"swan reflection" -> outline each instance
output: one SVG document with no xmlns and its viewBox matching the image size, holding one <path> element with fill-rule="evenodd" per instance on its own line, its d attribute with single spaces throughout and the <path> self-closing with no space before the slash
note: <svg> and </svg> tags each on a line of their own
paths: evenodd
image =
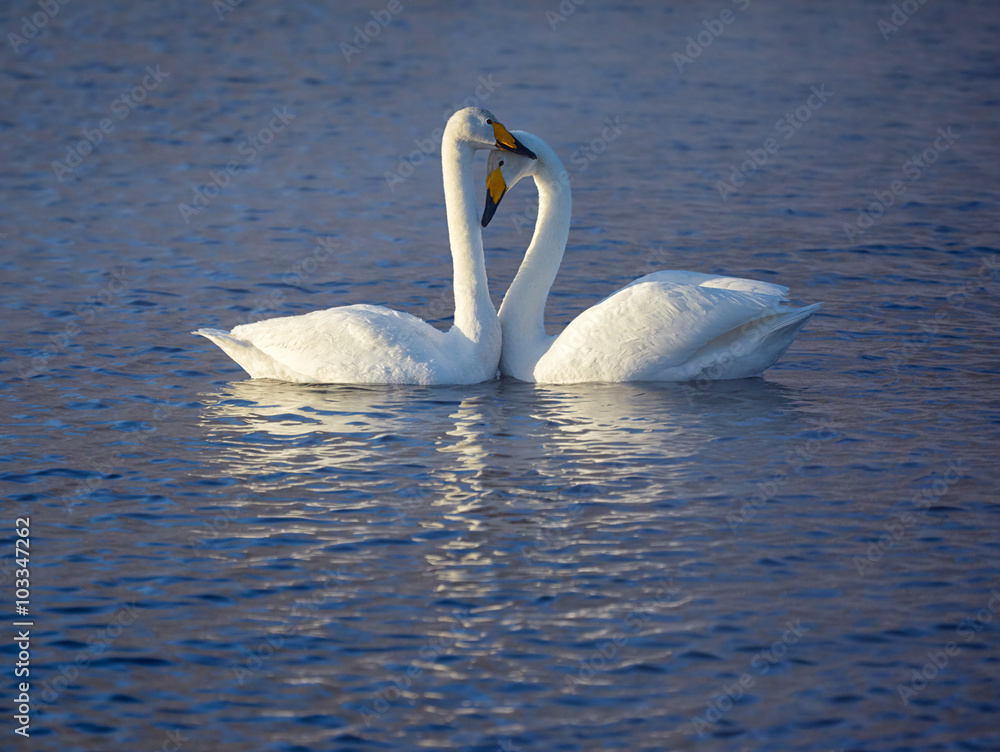
<svg viewBox="0 0 1000 752">
<path fill-rule="evenodd" d="M 704 389 L 684 384 L 596 384 L 549 386 L 500 381 L 465 387 L 376 387 L 301 385 L 266 381 L 238 381 L 203 399 L 207 403 L 201 419 L 209 438 L 220 450 L 214 459 L 222 474 L 239 478 L 257 492 L 300 485 L 347 499 L 416 497 L 459 513 L 473 509 L 489 496 L 518 495 L 555 496 L 563 489 L 590 483 L 626 487 L 636 475 L 654 473 L 663 481 L 704 466 L 705 453 L 726 452 L 718 446 L 751 426 L 757 440 L 780 440 L 808 427 L 811 420 L 798 409 L 787 388 L 760 379 L 713 383 Z"/>
<path fill-rule="evenodd" d="M 470 387 L 340 387 L 246 380 L 230 384 L 203 398 L 202 426 L 219 476 L 235 478 L 251 497 L 228 501 L 249 524 L 229 526 L 224 535 L 275 540 L 292 533 L 311 535 L 309 551 L 327 567 L 359 572 L 403 546 L 419 544 L 421 561 L 412 576 L 427 579 L 423 590 L 470 598 L 488 591 L 499 566 L 512 566 L 530 573 L 540 566 L 571 567 L 581 572 L 603 570 L 626 536 L 636 529 L 680 530 L 685 518 L 720 514 L 714 498 L 722 489 L 757 478 L 746 462 L 746 440 L 791 443 L 815 421 L 797 405 L 793 390 L 762 380 L 748 380 L 699 388 L 682 384 L 617 384 L 550 386 L 500 380 Z M 667 534 L 662 541 L 665 548 L 684 545 Z"/>
</svg>

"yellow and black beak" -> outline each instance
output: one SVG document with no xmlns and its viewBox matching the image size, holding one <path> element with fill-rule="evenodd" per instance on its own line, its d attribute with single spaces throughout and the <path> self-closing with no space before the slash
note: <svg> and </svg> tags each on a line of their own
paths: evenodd
<svg viewBox="0 0 1000 752">
<path fill-rule="evenodd" d="M 486 198 L 483 216 L 481 222 L 482 227 L 486 227 L 493 217 L 501 201 L 507 190 L 507 186 L 501 171 L 503 161 L 501 160 L 498 165 L 488 176 L 486 182 Z"/>
<path fill-rule="evenodd" d="M 526 147 L 520 142 L 500 123 L 496 121 L 490 120 L 488 121 L 493 127 L 497 148 L 506 151 L 533 159 L 537 158 L 535 153 Z"/>
</svg>

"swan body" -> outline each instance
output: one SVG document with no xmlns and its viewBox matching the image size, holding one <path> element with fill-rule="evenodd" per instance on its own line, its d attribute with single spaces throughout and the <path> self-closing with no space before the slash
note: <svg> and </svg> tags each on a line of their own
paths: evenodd
<svg viewBox="0 0 1000 752">
<path fill-rule="evenodd" d="M 454 330 L 443 332 L 410 314 L 378 306 L 361 304 L 315 311 L 301 315 L 274 318 L 235 327 L 231 332 L 214 329 L 200 329 L 195 332 L 215 342 L 253 378 L 266 378 L 299 383 L 386 384 L 451 384 L 474 383 L 494 378 L 497 364 L 490 365 L 499 341 L 494 332 L 485 331 L 486 341 L 476 341 Z"/>
<path fill-rule="evenodd" d="M 472 174 L 473 152 L 482 149 L 497 149 L 534 158 L 487 110 L 466 107 L 448 119 L 442 142 L 442 164 L 448 226 L 454 269 L 455 314 L 453 327 L 445 333 L 412 315 L 373 305 L 352 305 L 236 326 L 230 333 L 217 329 L 200 329 L 194 332 L 213 341 L 252 377 L 303 383 L 393 384 L 469 384 L 495 379 L 501 348 L 501 333 L 497 315 L 489 296 Z"/>
<path fill-rule="evenodd" d="M 500 373 L 528 382 L 559 383 L 736 379 L 759 375 L 782 355 L 820 304 L 794 309 L 785 305 L 788 288 L 764 282 L 686 271 L 660 271 L 641 277 L 580 314 L 556 337 L 545 334 L 544 304 L 561 262 L 569 232 L 571 205 L 568 174 L 554 151 L 541 139 L 525 132 L 514 132 L 515 137 L 538 156 L 535 161 L 493 151 L 489 158 L 486 207 L 482 222 L 485 227 L 509 186 L 529 175 L 534 178 L 539 195 L 539 210 L 534 232 L 522 263 L 498 311 L 503 337 Z"/>
</svg>

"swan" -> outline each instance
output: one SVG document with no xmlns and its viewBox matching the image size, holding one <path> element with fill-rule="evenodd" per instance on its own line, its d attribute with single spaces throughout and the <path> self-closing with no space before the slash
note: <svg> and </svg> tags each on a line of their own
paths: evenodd
<svg viewBox="0 0 1000 752">
<path fill-rule="evenodd" d="M 501 374 L 528 382 L 560 384 L 590 382 L 675 381 L 734 379 L 759 375 L 782 355 L 803 325 L 821 307 L 819 303 L 796 309 L 785 306 L 787 288 L 776 284 L 688 271 L 659 271 L 637 279 L 577 316 L 557 337 L 545 334 L 544 305 L 562 259 L 569 232 L 571 209 L 569 178 L 560 158 L 540 137 L 516 130 L 512 135 L 538 156 L 534 161 L 493 150 L 489 156 L 486 204 L 481 224 L 486 227 L 508 188 L 528 175 L 534 178 L 540 201 L 534 233 L 520 266 L 502 302 L 499 313 L 502 336 Z"/>
<path fill-rule="evenodd" d="M 387 384 L 470 384 L 495 379 L 501 348 L 501 334 L 496 312 L 489 295 L 472 172 L 474 151 L 494 148 L 529 158 L 534 158 L 487 109 L 467 108 L 455 113 L 447 122 L 442 141 L 442 163 L 448 230 L 454 269 L 455 324 L 446 333 L 412 315 L 373 305 L 352 305 L 315 311 L 302 315 L 274 318 L 237 326 L 230 332 L 205 327 L 194 332 L 213 341 L 252 377 L 302 383 Z"/>
</svg>

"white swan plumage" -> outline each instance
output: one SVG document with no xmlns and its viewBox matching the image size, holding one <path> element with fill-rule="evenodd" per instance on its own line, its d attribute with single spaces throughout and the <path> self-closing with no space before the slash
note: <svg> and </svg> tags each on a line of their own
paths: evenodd
<svg viewBox="0 0 1000 752">
<path fill-rule="evenodd" d="M 758 281 L 686 271 L 660 271 L 641 277 L 580 314 L 556 337 L 545 334 L 544 305 L 562 259 L 568 237 L 572 204 L 568 176 L 560 158 L 540 137 L 517 130 L 512 134 L 538 157 L 534 161 L 493 150 L 489 156 L 486 206 L 482 221 L 485 228 L 508 188 L 526 176 L 533 176 L 539 196 L 539 209 L 533 236 L 516 275 L 498 311 L 502 334 L 501 373 L 525 382 L 556 383 L 717 380 L 758 376 L 782 355 L 820 304 L 794 309 L 786 306 L 787 287 Z"/>
<path fill-rule="evenodd" d="M 469 384 L 495 379 L 501 348 L 501 334 L 496 311 L 490 299 L 472 173 L 473 155 L 479 149 L 499 149 L 534 158 L 489 111 L 479 108 L 466 108 L 455 113 L 446 124 L 442 144 L 442 165 L 448 227 L 454 270 L 455 315 L 453 328 L 444 332 L 412 315 L 373 305 L 350 305 L 293 316 L 274 318 L 237 326 L 229 332 L 203 328 L 192 333 L 205 336 L 221 348 L 252 377 L 303 383 L 391 384 Z"/>
</svg>

